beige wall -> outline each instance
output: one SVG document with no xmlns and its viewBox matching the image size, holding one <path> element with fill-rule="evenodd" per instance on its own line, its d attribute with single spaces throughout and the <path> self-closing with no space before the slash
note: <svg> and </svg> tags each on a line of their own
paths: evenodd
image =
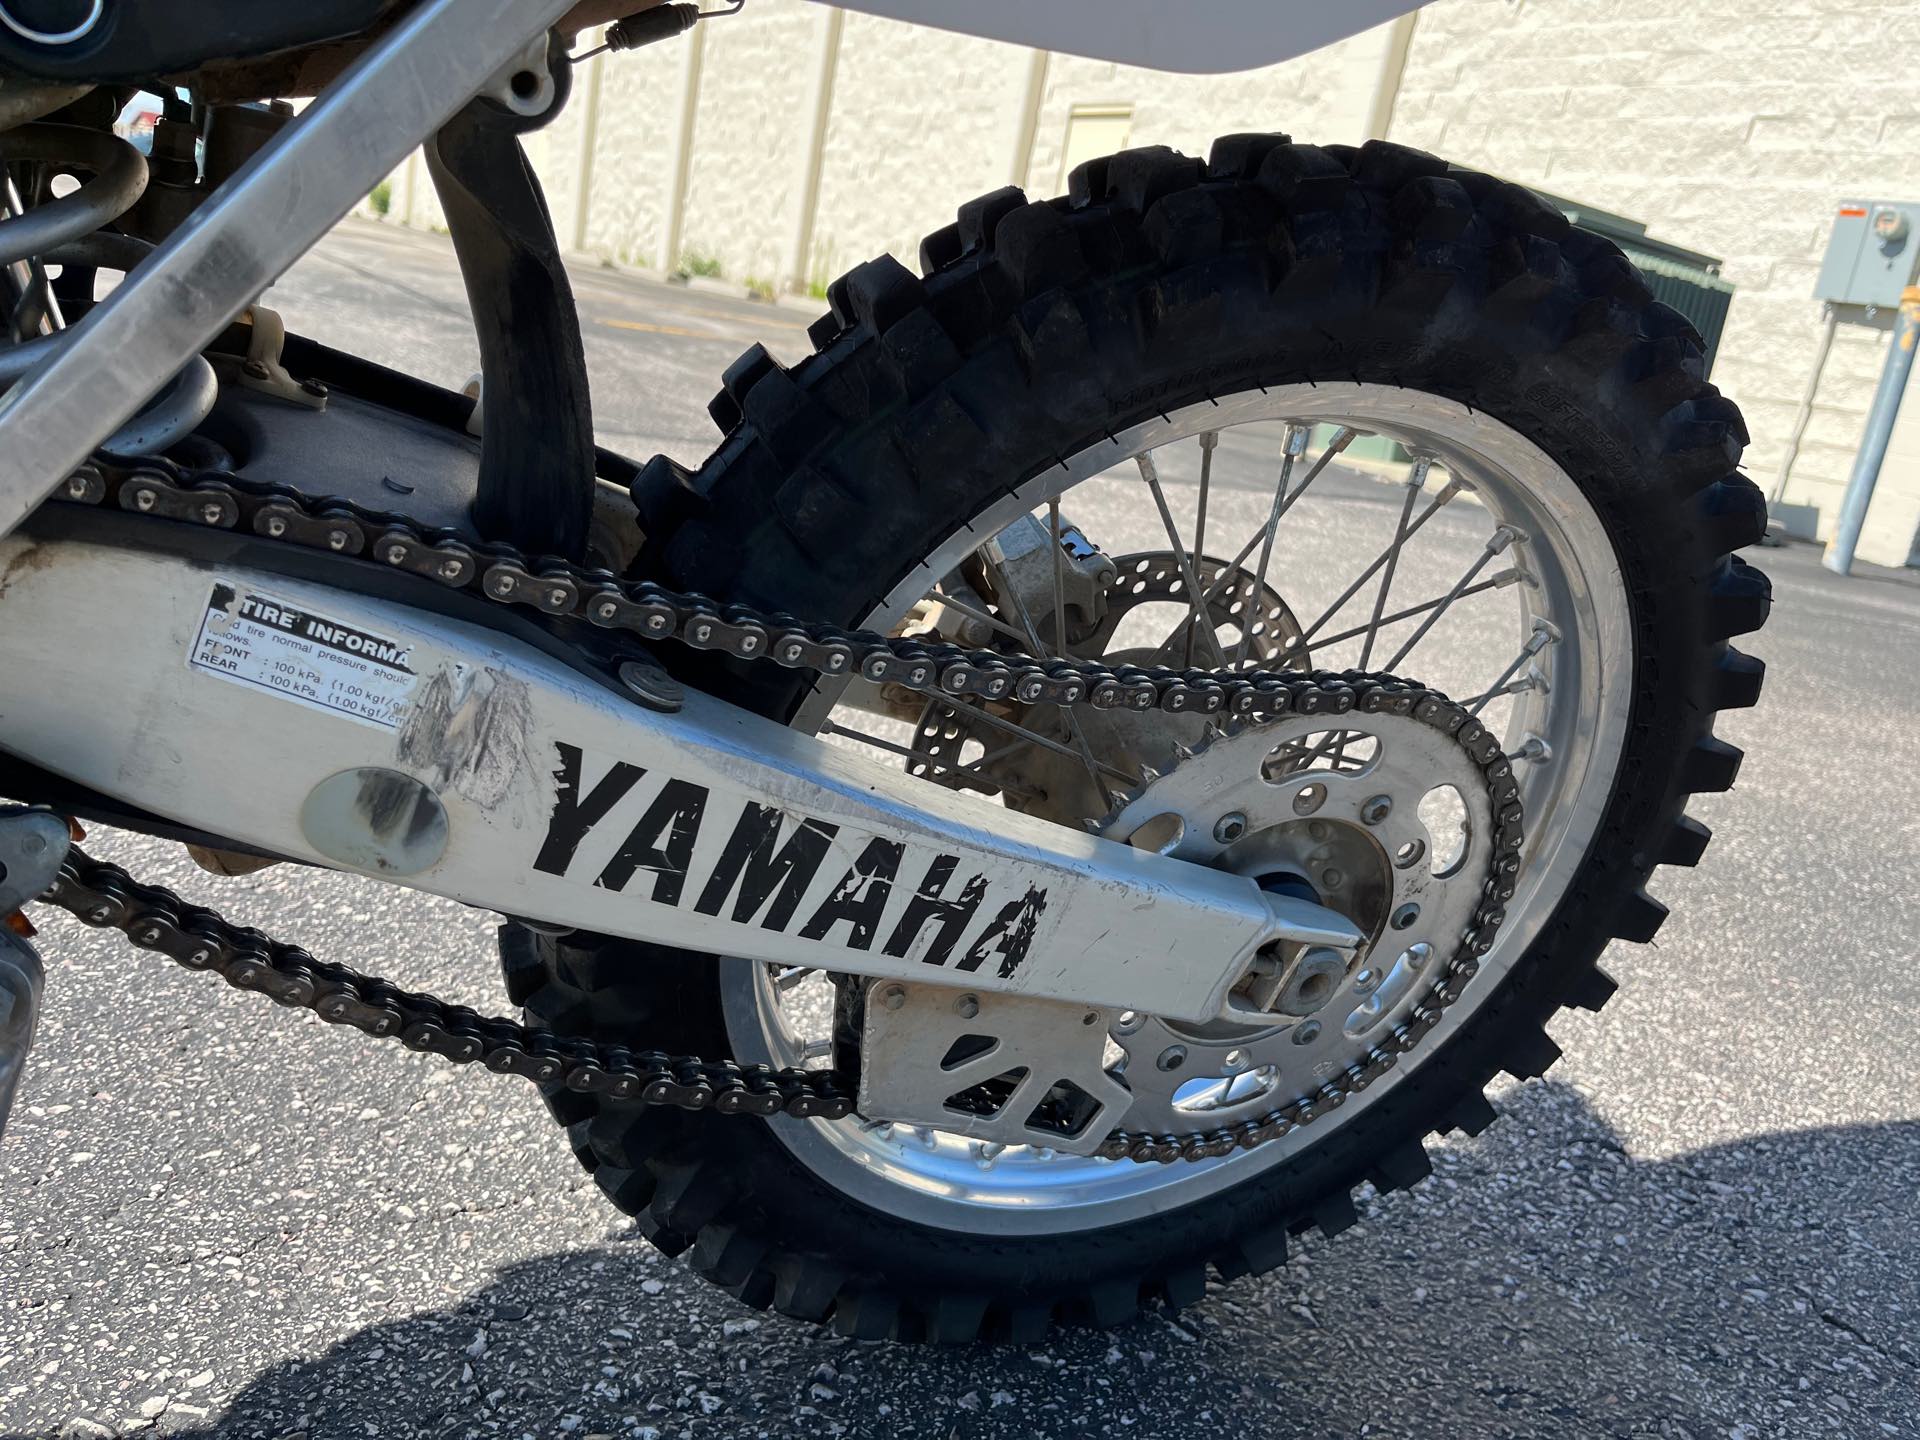
<svg viewBox="0 0 1920 1440">
<path fill-rule="evenodd" d="M 718 261 L 725 278 L 805 291 L 884 250 L 914 265 L 919 236 L 950 221 L 957 203 L 1019 178 L 1035 196 L 1054 192 L 1074 107 L 1128 106 L 1130 144 L 1168 144 L 1199 154 L 1218 133 L 1278 128 L 1315 142 L 1358 142 L 1390 110 L 1389 138 L 1648 222 L 1654 236 L 1722 257 L 1736 292 L 1713 378 L 1745 409 L 1753 435 L 1748 468 L 1770 487 L 1818 344 L 1820 308 L 1810 297 L 1835 202 L 1844 195 L 1920 199 L 1920 100 L 1900 66 L 1920 45 L 1920 3 L 1890 0 L 1437 0 L 1407 22 L 1379 27 L 1293 62 L 1235 75 L 1200 77 L 1140 70 L 948 34 L 791 0 L 757 0 L 744 12 L 643 52 L 589 61 L 566 113 L 529 141 L 565 244 L 599 258 L 670 270 L 694 251 Z M 1826 534 L 1853 457 L 1886 340 L 1881 332 L 1842 326 L 1786 499 L 1817 507 Z M 1904 564 L 1920 512 L 1920 445 L 1910 416 L 1870 517 L 1863 557 Z M 439 215 L 417 160 L 396 175 L 395 217 L 432 225 Z"/>
<path fill-rule="evenodd" d="M 801 0 L 757 0 L 746 12 L 637 53 L 596 57 L 581 68 L 568 109 L 526 142 L 546 188 L 562 243 L 596 257 L 670 270 L 694 254 L 717 259 L 728 279 L 769 281 L 786 291 L 806 291 L 885 250 L 914 265 L 921 236 L 951 221 L 958 203 L 1009 183 L 1024 183 L 1037 196 L 1056 192 L 1070 116 L 1076 105 L 1121 104 L 1131 108 L 1130 144 L 1168 144 L 1204 155 L 1213 136 L 1237 130 L 1284 128 L 1310 139 L 1353 143 L 1365 138 L 1392 26 L 1382 26 L 1298 61 L 1224 77 L 1175 75 L 1062 56 L 858 14 L 840 16 L 838 43 L 829 44 L 837 12 Z M 426 227 L 445 224 L 417 155 L 394 174 L 393 219 Z M 674 168 L 680 145 L 689 151 L 674 244 Z M 816 136 L 812 103 L 829 75 L 831 102 Z M 805 224 L 808 149 L 817 144 L 811 224 Z M 692 85 L 692 125 L 683 137 L 678 120 Z"/>
<path fill-rule="evenodd" d="M 1440 0 L 1420 13 L 1393 117 L 1392 138 L 1647 222 L 1655 236 L 1725 258 L 1724 275 L 1737 286 L 1713 378 L 1742 408 L 1753 433 L 1747 468 L 1770 489 L 1816 354 L 1822 310 L 1811 294 L 1836 202 L 1844 197 L 1920 199 L 1920 96 L 1911 83 L 1910 58 L 1920 47 L 1920 5 L 1904 0 Z M 1842 325 L 1785 499 L 1819 507 L 1821 535 L 1830 531 L 1887 343 L 1884 333 Z M 1879 563 L 1905 564 L 1920 510 L 1920 464 L 1889 459 L 1860 554 Z"/>
<path fill-rule="evenodd" d="M 814 287 L 886 251 L 917 272 L 918 243 L 925 234 L 952 221 L 958 203 L 1013 181 L 1016 143 L 1027 90 L 1028 50 L 864 15 L 849 14 L 842 39 L 831 117 L 824 137 L 817 218 L 810 257 L 797 281 Z"/>
</svg>

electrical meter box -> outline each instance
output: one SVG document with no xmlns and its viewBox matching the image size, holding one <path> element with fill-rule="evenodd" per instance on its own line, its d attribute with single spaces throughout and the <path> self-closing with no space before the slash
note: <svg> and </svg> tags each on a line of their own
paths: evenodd
<svg viewBox="0 0 1920 1440">
<path fill-rule="evenodd" d="M 1838 207 L 1829 244 L 1815 288 L 1814 298 L 1836 304 L 1892 308 L 1899 305 L 1903 289 L 1916 283 L 1916 274 L 1920 269 L 1920 202 L 1843 200 Z"/>
</svg>

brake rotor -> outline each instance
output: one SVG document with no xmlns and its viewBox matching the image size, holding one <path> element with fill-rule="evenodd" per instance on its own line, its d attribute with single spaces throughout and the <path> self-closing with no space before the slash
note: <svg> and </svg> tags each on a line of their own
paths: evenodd
<svg viewBox="0 0 1920 1440">
<path fill-rule="evenodd" d="M 1191 616 L 1183 556 L 1168 550 L 1118 556 L 1095 621 L 1068 630 L 1069 649 L 1075 658 L 1097 659 L 1109 665 L 1226 667 L 1242 660 L 1254 668 L 1304 670 L 1311 664 L 1301 625 L 1279 592 L 1239 566 L 1204 555 L 1192 561 L 1210 629 L 1181 622 Z M 1009 807 L 1076 827 L 1110 810 L 1109 796 L 1096 786 L 1081 759 L 1027 744 L 959 709 L 934 699 L 922 711 L 912 748 L 931 758 L 910 761 L 908 772 L 953 788 L 1003 795 Z M 1201 717 L 1119 710 L 1076 712 L 1071 722 L 1058 710 L 1004 704 L 988 707 L 1045 737 L 1077 748 L 1082 739 L 1095 760 L 1129 777 L 1166 771 L 1204 740 L 1205 720 Z M 963 771 L 972 744 L 985 759 L 977 770 Z M 1167 612 L 1148 621 L 1150 608 Z"/>
</svg>

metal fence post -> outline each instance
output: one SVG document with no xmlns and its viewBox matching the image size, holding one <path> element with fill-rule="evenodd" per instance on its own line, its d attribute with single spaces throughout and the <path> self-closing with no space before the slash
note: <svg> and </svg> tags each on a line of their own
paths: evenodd
<svg viewBox="0 0 1920 1440">
<path fill-rule="evenodd" d="M 1827 569 L 1841 575 L 1849 574 L 1880 470 L 1912 367 L 1916 345 L 1920 340 L 1920 287 L 1907 287 L 1903 293 L 1891 343 L 1860 446 L 1842 502 L 1840 513 L 1822 562 Z"/>
</svg>

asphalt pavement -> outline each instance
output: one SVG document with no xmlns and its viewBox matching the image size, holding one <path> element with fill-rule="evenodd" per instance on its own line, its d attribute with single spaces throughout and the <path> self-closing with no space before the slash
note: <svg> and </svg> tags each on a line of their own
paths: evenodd
<svg viewBox="0 0 1920 1440">
<path fill-rule="evenodd" d="M 1913 938 L 1920 930 L 1920 575 L 1866 569 L 1843 581 L 1796 546 L 1754 556 L 1775 577 L 1775 618 L 1750 647 L 1770 665 L 1765 702 L 1720 727 L 1750 754 L 1736 791 L 1696 805 L 1717 836 L 1700 870 L 1661 872 L 1654 890 L 1674 911 L 1654 947 L 1617 946 L 1608 963 L 1623 989 L 1602 1015 L 1566 1014 L 1553 1027 L 1567 1055 L 1548 1080 L 1496 1089 L 1502 1120 L 1481 1137 L 1438 1143 L 1435 1178 L 1412 1192 L 1362 1198 L 1362 1225 L 1330 1242 L 1311 1236 L 1283 1270 L 1113 1333 L 1064 1333 L 1035 1348 L 906 1349 L 850 1341 L 739 1306 L 645 1244 L 584 1178 L 528 1087 L 371 1043 L 170 967 L 56 917 L 45 922 L 49 1001 L 13 1125 L 0 1148 L 0 1435 L 675 1437 L 1469 1436 L 1920 1437 L 1920 971 Z M 593 268 L 577 274 L 604 441 L 694 461 L 712 438 L 703 407 L 725 365 L 752 339 L 800 354 L 806 315 Z M 104 835 L 98 849 L 307 947 L 499 1009 L 491 918 L 366 882 L 283 869 L 216 882 L 163 843 Z M 351 222 L 297 267 L 272 295 L 293 327 L 457 385 L 477 363 L 446 241 Z"/>
</svg>

